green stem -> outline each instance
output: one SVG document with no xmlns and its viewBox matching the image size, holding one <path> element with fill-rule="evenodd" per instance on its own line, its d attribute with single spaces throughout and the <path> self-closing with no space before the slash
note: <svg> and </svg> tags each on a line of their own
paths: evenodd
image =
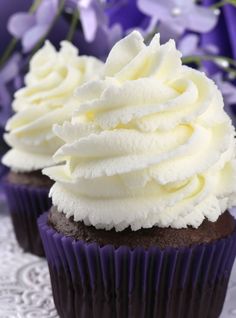
<svg viewBox="0 0 236 318">
<path fill-rule="evenodd" d="M 155 35 L 157 32 L 158 34 L 158 27 L 155 27 L 153 31 L 146 35 L 146 36 L 144 40 L 145 43 L 148 44 L 149 44 L 152 39 Z"/>
<path fill-rule="evenodd" d="M 233 78 L 236 78 L 236 71 L 234 69 L 228 68 L 224 68 L 224 70 L 230 74 L 231 74 L 235 77 Z"/>
<path fill-rule="evenodd" d="M 225 5 L 227 2 L 227 0 L 223 0 L 217 3 L 212 5 L 210 8 L 214 9 L 218 9 Z"/>
<path fill-rule="evenodd" d="M 220 1 L 217 3 L 211 6 L 211 8 L 216 9 L 220 8 L 227 4 L 232 4 L 230 5 L 236 6 L 236 0 L 224 0 Z"/>
<path fill-rule="evenodd" d="M 5 51 L 4 52 L 3 56 L 1 57 L 0 64 L 0 70 L 2 67 L 6 62 L 12 53 L 18 41 L 19 40 L 15 38 L 14 37 L 8 45 Z"/>
<path fill-rule="evenodd" d="M 76 28 L 79 18 L 79 12 L 76 8 L 76 11 L 75 9 L 72 16 L 72 20 L 71 23 L 70 28 L 66 37 L 67 40 L 71 42 L 72 42 Z"/>
<path fill-rule="evenodd" d="M 36 12 L 36 11 L 41 3 L 43 1 L 41 0 L 35 0 L 31 7 L 30 6 L 29 12 L 33 13 Z"/>
<path fill-rule="evenodd" d="M 12 54 L 19 40 L 18 39 L 14 37 L 10 42 L 6 48 L 6 49 L 3 54 L 3 55 L 0 60 L 0 70 Z M 35 0 L 31 7 L 30 7 L 29 11 L 30 13 L 34 13 L 36 11 L 40 4 L 42 0 Z"/>
</svg>

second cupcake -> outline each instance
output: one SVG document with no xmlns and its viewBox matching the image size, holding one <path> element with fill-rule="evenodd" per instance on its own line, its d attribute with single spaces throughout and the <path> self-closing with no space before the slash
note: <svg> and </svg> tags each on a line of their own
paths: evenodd
<svg viewBox="0 0 236 318">
<path fill-rule="evenodd" d="M 51 201 L 48 197 L 49 188 L 53 184 L 48 177 L 42 175 L 41 169 L 52 165 L 52 155 L 61 145 L 60 139 L 54 135 L 52 128 L 53 124 L 57 123 L 61 124 L 70 118 L 73 106 L 67 103 L 73 94 L 75 89 L 88 80 L 100 76 L 103 64 L 93 57 L 79 56 L 76 48 L 68 42 L 61 42 L 61 49 L 57 52 L 50 42 L 46 42 L 44 46 L 35 54 L 30 63 L 30 69 L 25 79 L 25 87 L 16 92 L 13 108 L 16 113 L 7 123 L 6 128 L 5 140 L 11 148 L 2 159 L 3 164 L 10 168 L 10 172 L 5 178 L 3 183 L 8 202 L 16 237 L 20 245 L 25 251 L 39 255 L 43 255 L 43 250 L 36 224 L 37 217 L 51 206 Z"/>
</svg>

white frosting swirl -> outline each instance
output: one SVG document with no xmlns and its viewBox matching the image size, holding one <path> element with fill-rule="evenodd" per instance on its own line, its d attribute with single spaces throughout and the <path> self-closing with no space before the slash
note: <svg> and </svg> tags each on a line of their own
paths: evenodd
<svg viewBox="0 0 236 318">
<path fill-rule="evenodd" d="M 16 113 L 7 123 L 6 130 L 10 132 L 5 135 L 5 140 L 12 148 L 3 158 L 3 163 L 7 166 L 16 171 L 28 171 L 37 170 L 49 166 L 53 163 L 52 156 L 58 148 L 62 145 L 62 141 L 53 133 L 52 128 L 55 123 L 61 124 L 72 117 L 73 104 L 68 102 L 74 92 L 75 88 L 89 80 L 99 77 L 103 67 L 103 63 L 92 57 L 82 56 L 78 56 L 78 50 L 70 43 L 65 41 L 61 43 L 61 48 L 59 52 L 47 41 L 42 49 L 35 54 L 30 63 L 30 70 L 26 77 L 25 82 L 26 86 L 16 92 L 13 107 Z"/>
<path fill-rule="evenodd" d="M 84 221 L 87 226 L 91 224 L 98 228 L 122 230 L 129 226 L 134 230 L 155 226 L 181 228 L 189 226 L 198 227 L 206 217 L 211 221 L 216 221 L 220 214 L 235 202 L 236 174 L 234 129 L 229 118 L 223 109 L 222 96 L 215 84 L 202 73 L 181 64 L 180 53 L 176 50 L 174 42 L 170 41 L 164 45 L 159 45 L 159 37 L 155 36 L 149 46 L 144 45 L 141 34 L 134 32 L 114 46 L 105 64 L 106 80 L 91 81 L 77 90 L 78 106 L 71 121 L 55 127 L 55 132 L 65 143 L 54 155 L 56 162 L 64 161 L 66 163 L 43 170 L 47 175 L 56 181 L 51 190 L 52 202 L 69 217 L 73 216 L 76 221 Z"/>
</svg>

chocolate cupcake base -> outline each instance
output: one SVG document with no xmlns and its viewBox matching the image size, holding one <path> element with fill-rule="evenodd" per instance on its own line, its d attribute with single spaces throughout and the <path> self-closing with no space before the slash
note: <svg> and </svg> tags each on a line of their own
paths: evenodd
<svg viewBox="0 0 236 318">
<path fill-rule="evenodd" d="M 92 226 L 87 226 L 82 222 L 74 222 L 73 217 L 67 218 L 64 213 L 60 213 L 54 205 L 49 211 L 48 224 L 58 232 L 66 236 L 70 236 L 76 240 L 81 240 L 87 243 L 97 243 L 101 246 L 111 244 L 115 247 L 123 246 L 124 245 L 131 248 L 140 247 L 147 248 L 155 246 L 162 249 L 168 247 L 176 247 L 176 248 L 193 245 L 194 244 L 207 243 L 227 236 L 233 232 L 235 227 L 235 221 L 231 214 L 227 211 L 220 216 L 216 222 L 211 222 L 205 218 L 204 222 L 196 229 L 190 227 L 179 229 L 154 227 L 147 229 L 141 229 L 133 232 L 130 227 L 120 232 L 117 232 L 113 229 L 108 231 L 100 229 L 99 230 Z"/>
<path fill-rule="evenodd" d="M 37 218 L 51 207 L 51 201 L 48 197 L 51 182 L 49 178 L 43 176 L 40 172 L 19 174 L 11 172 L 3 179 L 2 183 L 6 195 L 14 230 L 18 244 L 22 247 L 24 251 L 40 256 L 44 256 L 44 250 L 38 230 L 37 225 Z"/>
<path fill-rule="evenodd" d="M 235 222 L 233 232 L 226 237 L 209 242 L 176 248 L 170 247 L 160 248 L 153 246 L 148 248 L 123 246 L 117 247 L 111 244 L 101 245 L 97 243 L 74 239 L 57 232 L 48 222 L 48 214 L 43 214 L 38 221 L 39 227 L 49 266 L 55 305 L 61 318 L 93 318 L 97 317 L 110 318 L 219 318 L 222 309 L 229 279 L 236 252 L 236 237 Z"/>
</svg>

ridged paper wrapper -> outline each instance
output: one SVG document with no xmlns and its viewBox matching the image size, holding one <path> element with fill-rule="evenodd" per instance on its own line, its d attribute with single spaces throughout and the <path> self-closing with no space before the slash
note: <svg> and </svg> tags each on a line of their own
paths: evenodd
<svg viewBox="0 0 236 318">
<path fill-rule="evenodd" d="M 63 318 L 180 318 L 218 318 L 222 309 L 229 279 L 236 252 L 236 230 L 232 235 L 210 243 L 196 245 L 189 247 L 160 249 L 154 246 L 147 249 L 139 247 L 132 249 L 127 246 L 121 246 L 117 248 L 111 245 L 100 246 L 96 243 L 88 243 L 71 238 L 58 233 L 47 223 L 47 214 L 43 214 L 38 221 L 39 228 L 49 266 L 54 300 L 59 316 Z"/>
<path fill-rule="evenodd" d="M 36 255 L 40 256 L 44 256 L 44 252 L 43 247 L 40 236 L 38 230 L 37 223 L 37 219 L 40 215 L 46 211 L 48 211 L 52 204 L 48 196 L 49 192 L 49 188 L 15 184 L 3 179 L 2 184 L 6 196 L 16 238 L 19 244 L 25 252 L 29 252 Z"/>
</svg>

